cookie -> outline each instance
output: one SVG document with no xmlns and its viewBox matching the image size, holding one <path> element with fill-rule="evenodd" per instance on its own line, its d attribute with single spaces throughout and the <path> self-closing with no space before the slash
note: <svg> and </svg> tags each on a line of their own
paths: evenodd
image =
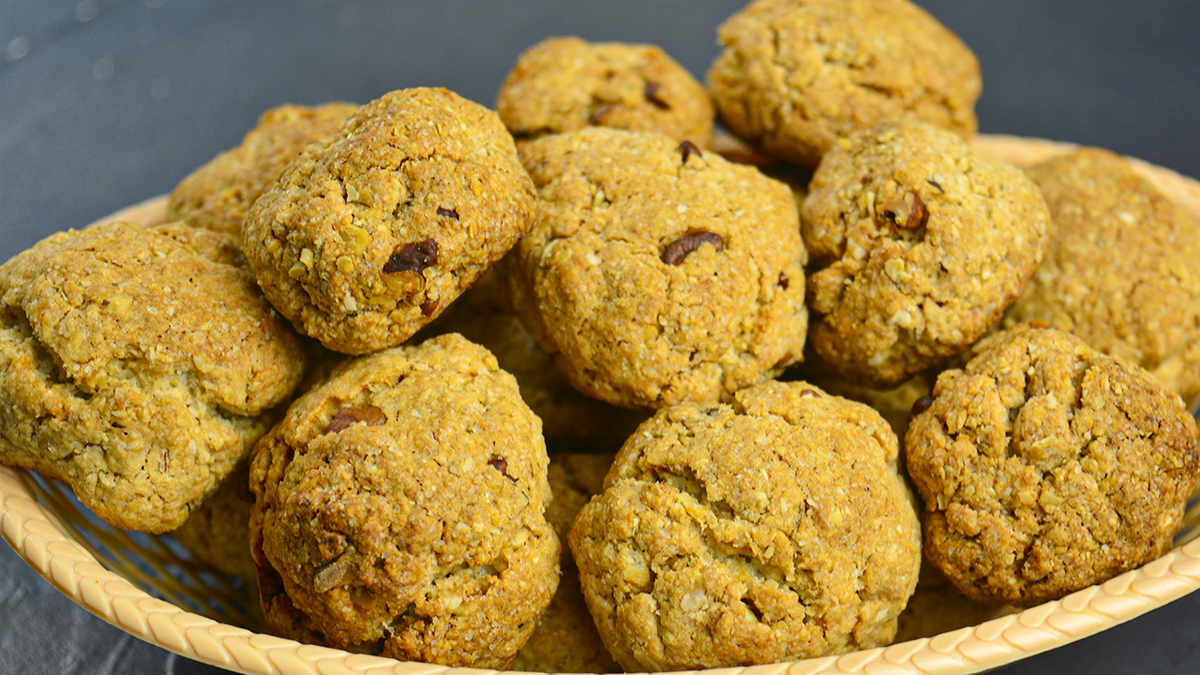
<svg viewBox="0 0 1200 675">
<path fill-rule="evenodd" d="M 780 378 L 786 380 L 802 380 L 815 385 L 830 394 L 868 405 L 882 416 L 899 438 L 904 438 L 914 406 L 920 407 L 925 402 L 917 403 L 930 395 L 937 374 L 921 373 L 897 385 L 886 387 L 874 387 L 847 380 L 821 368 L 815 360 L 807 360 L 802 366 L 792 369 Z"/>
<path fill-rule="evenodd" d="M 974 105 L 982 90 L 979 60 L 960 39 L 920 7 L 903 0 L 757 0 L 727 19 L 717 30 L 722 50 L 708 73 L 708 84 L 721 122 L 729 130 L 763 152 L 803 166 L 814 167 L 838 139 L 888 119 L 917 119 L 966 137 L 974 134 L 977 126 Z"/>
<path fill-rule="evenodd" d="M 539 422 L 520 399 L 514 379 L 499 369 L 490 352 L 456 335 L 444 335 L 412 347 L 397 347 L 348 361 L 336 369 L 329 380 L 293 403 L 284 420 L 256 445 L 249 484 L 256 498 L 251 517 L 251 550 L 257 566 L 264 616 L 279 634 L 293 639 L 406 660 L 494 669 L 505 668 L 528 637 L 558 585 L 559 542 L 543 513 L 549 494 L 546 453 Z"/>
<path fill-rule="evenodd" d="M 582 508 L 568 536 L 579 569 L 583 591 L 602 638 L 616 661 L 628 671 L 682 670 L 773 663 L 888 645 L 896 631 L 896 620 L 917 582 L 921 545 L 918 519 L 896 465 L 897 440 L 884 420 L 866 406 L 825 394 L 809 384 L 772 382 L 737 392 L 733 403 L 710 406 L 684 404 L 660 410 L 622 447 L 604 483 L 605 490 Z"/>
<path fill-rule="evenodd" d="M 522 157 L 539 192 L 541 215 L 504 263 L 518 315 L 542 348 L 551 354 L 571 385 L 590 396 L 628 408 L 655 408 L 686 401 L 714 403 L 731 397 L 734 391 L 770 379 L 801 357 L 807 324 L 803 268 L 807 256 L 798 232 L 795 202 L 787 186 L 687 143 L 677 143 L 661 135 L 595 127 L 538 139 L 523 147 Z"/>
<path fill-rule="evenodd" d="M 826 155 L 815 174 L 801 211 L 803 237 L 814 263 L 809 268 L 809 304 L 814 316 L 808 340 L 823 362 L 841 375 L 875 386 L 890 386 L 962 352 L 1000 319 L 1003 312 L 1020 294 L 1044 255 L 1050 225 L 1049 212 L 1038 188 L 1018 169 L 978 154 L 955 135 L 919 121 L 886 122 L 852 136 Z"/>
<path fill-rule="evenodd" d="M 677 141 L 688 140 L 703 149 L 712 141 L 715 113 L 707 90 L 684 68 L 657 46 L 643 44 L 609 43 L 591 43 L 577 37 L 557 37 L 544 40 L 522 53 L 507 76 L 497 96 L 496 109 L 505 125 L 518 140 L 598 126 L 662 133 Z"/>
<path fill-rule="evenodd" d="M 217 230 L 240 238 L 242 223 L 250 206 L 281 174 L 286 167 L 307 145 L 335 132 L 357 107 L 350 103 L 334 102 L 312 107 L 288 104 L 268 110 L 261 115 L 254 129 L 247 133 L 239 146 L 221 153 L 185 177 L 172 191 L 168 199 L 167 222 L 179 220 L 193 226 Z"/>
<path fill-rule="evenodd" d="M 1038 320 L 1074 334 L 1099 351 L 1136 362 L 1190 403 L 1200 394 L 1200 271 L 1200 224 L 1195 216 L 1171 202 L 1118 155 L 1096 148 L 1088 148 L 1041 163 L 1027 171 L 1045 195 L 1055 226 L 1045 260 L 1005 318 L 1009 325 Z"/>
<path fill-rule="evenodd" d="M 1181 523 L 1187 497 L 1200 475 L 1196 424 L 1178 398 L 1137 365 L 1096 352 L 1076 337 L 1057 330 L 1022 326 L 989 337 L 965 368 L 946 371 L 938 379 L 929 408 L 913 418 L 905 440 L 909 475 L 924 502 L 925 555 L 962 593 L 975 600 L 1029 606 L 1056 599 L 1139 566 L 1165 553 Z"/>
<path fill-rule="evenodd" d="M 252 500 L 248 485 L 249 473 L 249 461 L 244 461 L 235 468 L 209 497 L 193 509 L 182 526 L 170 533 L 193 557 L 218 570 L 250 584 L 255 583 L 256 570 L 249 546 L 249 523 Z"/>
<path fill-rule="evenodd" d="M 357 110 L 336 134 L 307 147 L 248 211 L 243 230 L 243 248 L 266 296 L 300 331 L 336 351 L 360 355 L 400 344 L 437 315 L 509 249 L 526 229 L 536 204 L 532 184 L 520 165 L 512 139 L 493 112 L 443 89 L 408 89 L 392 92 Z"/>
</svg>

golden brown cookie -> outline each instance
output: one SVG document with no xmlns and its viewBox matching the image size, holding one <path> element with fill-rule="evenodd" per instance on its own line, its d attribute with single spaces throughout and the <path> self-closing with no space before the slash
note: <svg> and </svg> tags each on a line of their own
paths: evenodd
<svg viewBox="0 0 1200 675">
<path fill-rule="evenodd" d="M 195 558 L 227 574 L 237 577 L 248 584 L 256 583 L 256 570 L 249 543 L 249 521 L 253 497 L 249 490 L 249 459 L 236 467 L 207 499 L 194 508 L 182 526 L 170 533 Z"/>
<path fill-rule="evenodd" d="M 501 120 L 517 139 L 525 139 L 595 126 L 662 133 L 677 141 L 688 140 L 702 148 L 707 148 L 712 139 L 715 113 L 708 92 L 689 72 L 656 45 L 618 43 L 591 43 L 577 37 L 556 37 L 544 40 L 522 53 L 498 93 L 496 108 Z"/>
<path fill-rule="evenodd" d="M 582 508 L 568 537 L 587 601 L 601 635 L 616 661 L 628 670 L 680 670 L 779 662 L 882 646 L 892 641 L 897 619 L 917 581 L 921 545 L 918 518 L 896 467 L 897 441 L 886 422 L 866 406 L 826 394 L 806 383 L 772 382 L 737 392 L 734 403 L 708 407 L 688 403 L 660 410 L 622 447 L 605 481 L 605 491 Z"/>
<path fill-rule="evenodd" d="M 243 458 L 271 422 L 259 415 L 290 396 L 304 367 L 304 356 L 294 333 L 263 298 L 230 236 L 177 223 L 148 228 L 130 223 L 114 223 L 51 235 L 0 267 L 0 461 L 66 481 L 85 505 L 114 527 L 160 533 L 180 527 L 190 513 Z"/>
<path fill-rule="evenodd" d="M 628 408 L 655 408 L 684 401 L 713 402 L 729 398 L 734 391 L 767 380 L 801 357 L 807 323 L 803 268 L 807 256 L 799 236 L 795 203 L 788 186 L 687 143 L 677 143 L 661 135 L 594 127 L 580 131 L 544 137 L 525 145 L 521 155 L 539 191 L 541 215 L 505 262 L 517 313 L 539 344 L 551 354 L 572 385 L 591 396 Z"/>
<path fill-rule="evenodd" d="M 977 126 L 974 105 L 981 92 L 981 75 L 977 58 L 961 40 L 921 8 L 905 0 L 757 0 L 733 15 L 717 29 L 722 51 L 707 75 L 720 120 L 730 131 L 767 153 L 804 166 L 815 167 L 823 154 L 835 145 L 837 139 L 887 119 L 918 119 L 964 136 L 973 135 Z"/>
<path fill-rule="evenodd" d="M 486 350 L 456 335 L 444 335 L 414 347 L 398 347 L 346 362 L 322 385 L 295 401 L 284 420 L 256 446 L 249 485 L 256 498 L 251 520 L 251 549 L 257 565 L 264 615 L 277 632 L 294 639 L 407 660 L 485 668 L 504 668 L 529 636 L 558 583 L 559 542 L 543 513 L 549 494 L 546 453 L 539 422 L 520 399 L 515 382 Z"/>
<path fill-rule="evenodd" d="M 185 177 L 170 194 L 167 207 L 167 221 L 181 220 L 191 225 L 225 232 L 235 237 L 240 237 L 242 223 L 250 206 L 280 175 L 286 167 L 307 145 L 335 132 L 358 106 L 349 103 L 335 102 L 313 107 L 288 104 L 268 110 L 261 115 L 254 129 L 247 133 L 240 145 L 221 153 Z"/>
<path fill-rule="evenodd" d="M 1057 330 L 1022 326 L 989 337 L 965 368 L 946 371 L 938 379 L 930 406 L 911 421 L 905 443 L 909 473 L 924 502 L 925 551 L 929 560 L 963 593 L 974 600 L 1029 606 L 1061 597 L 1139 566 L 1165 553 L 1180 525 L 1186 499 L 1200 475 L 1196 424 L 1178 398 L 1137 365 L 1096 352 L 1077 338 Z"/>
<path fill-rule="evenodd" d="M 509 249 L 524 232 L 537 204 L 531 183 L 518 161 L 513 140 L 494 113 L 445 89 L 408 89 L 392 92 L 360 108 L 336 134 L 307 147 L 248 211 L 243 230 L 244 251 L 268 299 L 304 333 L 318 339 L 329 349 L 359 355 L 401 343 L 436 316 Z"/>
<path fill-rule="evenodd" d="M 801 211 L 803 236 L 814 262 L 809 271 L 809 304 L 814 316 L 809 338 L 813 349 L 830 367 L 848 377 L 878 386 L 892 385 L 962 352 L 998 321 L 1004 311 L 1019 295 L 1044 254 L 1050 222 L 1045 202 L 1036 186 L 1019 169 L 981 156 L 953 134 L 921 122 L 885 122 L 839 143 L 824 159 L 815 174 Z"/>
<path fill-rule="evenodd" d="M 1039 320 L 1078 336 L 1096 350 L 1138 363 L 1190 403 L 1200 392 L 1200 220 L 1170 201 L 1120 157 L 1102 149 L 1089 148 L 1037 165 L 1027 171 L 1045 195 L 1055 226 L 1044 261 L 1005 319 L 1010 324 Z"/>
</svg>

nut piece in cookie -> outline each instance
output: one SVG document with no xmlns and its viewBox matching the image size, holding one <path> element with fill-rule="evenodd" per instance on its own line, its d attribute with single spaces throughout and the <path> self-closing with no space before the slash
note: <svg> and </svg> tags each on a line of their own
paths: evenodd
<svg viewBox="0 0 1200 675">
<path fill-rule="evenodd" d="M 499 369 L 492 354 L 456 335 L 444 335 L 414 347 L 397 347 L 346 362 L 324 383 L 295 401 L 282 422 L 256 446 L 250 482 L 256 500 L 251 517 L 251 541 L 266 620 L 281 634 L 297 640 L 414 661 L 498 669 L 506 666 L 529 636 L 558 585 L 559 541 L 543 513 L 548 500 L 547 457 L 538 420 L 521 401 L 514 379 Z"/>
<path fill-rule="evenodd" d="M 514 244 L 525 230 L 536 205 L 533 188 L 516 155 L 513 140 L 493 112 L 443 89 L 409 89 L 392 92 L 358 109 L 337 133 L 307 147 L 249 210 L 243 229 L 244 251 L 268 299 L 303 332 L 335 351 L 359 355 L 401 343 L 430 321 Z"/>
<path fill-rule="evenodd" d="M 972 599 L 1028 606 L 1056 599 L 1139 566 L 1165 553 L 1179 527 L 1187 497 L 1200 475 L 1196 424 L 1177 397 L 1135 364 L 1097 352 L 1072 335 L 1057 330 L 1022 326 L 988 337 L 963 369 L 948 370 L 939 377 L 929 409 L 913 418 L 906 437 L 907 466 L 924 504 L 925 555 L 959 590 Z"/>
<path fill-rule="evenodd" d="M 924 121 L 963 136 L 972 136 L 977 126 L 974 105 L 982 90 L 979 61 L 963 42 L 928 13 L 907 0 L 757 0 L 732 16 L 717 29 L 722 51 L 707 75 L 720 120 L 728 129 L 765 153 L 811 168 L 841 138 L 887 119 L 912 119 Z"/>
<path fill-rule="evenodd" d="M 1102 149 L 1086 148 L 1062 157 L 1051 159 L 1027 170 L 1046 198 L 1055 226 L 1044 261 L 1005 318 L 1010 325 L 1038 320 L 1074 334 L 1099 351 L 1138 363 L 1189 403 L 1200 394 L 1200 226 L 1197 216 L 1175 205 L 1120 157 Z"/>
<path fill-rule="evenodd" d="M 348 103 L 334 102 L 318 106 L 283 105 L 264 112 L 253 129 L 245 136 L 241 144 L 216 156 L 183 179 L 170 194 L 167 207 L 167 221 L 181 220 L 193 226 L 222 231 L 239 238 L 245 215 L 250 206 L 280 175 L 287 166 L 307 145 L 335 132 L 358 106 Z"/>
<path fill-rule="evenodd" d="M 0 462 L 33 470 L 68 483 L 80 500 L 106 522 L 120 528 L 160 533 L 180 527 L 190 512 L 243 459 L 270 423 L 259 415 L 287 398 L 296 386 L 305 363 L 296 335 L 263 298 L 230 236 L 177 223 L 148 228 L 128 223 L 112 223 L 54 234 L 0 267 Z"/>
<path fill-rule="evenodd" d="M 530 139 L 543 135 L 577 130 L 590 126 L 605 126 L 637 131 L 659 131 L 677 141 L 688 140 L 701 147 L 708 147 L 712 139 L 715 113 L 708 92 L 689 72 L 655 45 L 615 43 L 590 43 L 577 37 L 558 37 L 546 39 L 522 53 L 498 93 L 496 108 L 501 120 L 517 139 Z"/>
<path fill-rule="evenodd" d="M 825 364 L 848 377 L 879 386 L 895 384 L 962 352 L 991 328 L 1020 293 L 1044 255 L 1051 220 L 1039 189 L 1018 169 L 982 156 L 953 134 L 921 122 L 885 122 L 839 143 L 821 162 L 801 209 L 803 237 L 814 262 L 809 271 L 809 305 L 813 315 L 810 344 Z"/>
<path fill-rule="evenodd" d="M 539 139 L 524 146 L 521 155 L 539 191 L 541 214 L 531 229 L 505 261 L 515 308 L 532 335 L 554 358 L 572 385 L 591 396 L 628 408 L 655 408 L 684 401 L 713 403 L 729 399 L 734 391 L 769 379 L 802 356 L 807 323 L 803 269 L 807 257 L 799 233 L 795 202 L 787 186 L 687 142 L 677 143 L 662 135 L 594 127 Z"/>
<path fill-rule="evenodd" d="M 885 421 L 867 406 L 829 395 L 804 382 L 771 382 L 737 392 L 734 403 L 708 407 L 688 403 L 660 410 L 622 447 L 605 481 L 605 490 L 582 508 L 568 536 L 587 601 L 601 635 L 616 661 L 629 671 L 687 670 L 786 661 L 882 646 L 892 641 L 898 616 L 916 585 L 920 562 L 920 525 L 896 464 L 897 440 Z"/>
</svg>

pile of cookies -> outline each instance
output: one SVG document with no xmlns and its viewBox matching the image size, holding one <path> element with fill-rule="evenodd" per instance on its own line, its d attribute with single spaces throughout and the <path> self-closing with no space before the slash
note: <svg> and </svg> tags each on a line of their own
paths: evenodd
<svg viewBox="0 0 1200 675">
<path fill-rule="evenodd" d="M 1200 471 L 1196 423 L 1184 407 L 1200 390 L 1200 225 L 1110 152 L 1089 148 L 1023 171 L 972 149 L 980 66 L 961 40 L 908 0 L 755 0 L 718 28 L 722 50 L 703 85 L 658 47 L 552 37 L 523 53 L 500 88 L 494 111 L 443 89 L 399 89 L 365 105 L 285 106 L 266 112 L 242 143 L 187 176 L 169 197 L 167 225 L 110 224 L 56 234 L 0 266 L 0 460 L 69 482 L 79 499 L 112 526 L 175 536 L 195 555 L 256 587 L 271 632 L 312 644 L 454 666 L 581 672 L 688 670 L 787 661 L 881 646 L 1061 597 L 1148 562 L 1169 549 Z"/>
</svg>

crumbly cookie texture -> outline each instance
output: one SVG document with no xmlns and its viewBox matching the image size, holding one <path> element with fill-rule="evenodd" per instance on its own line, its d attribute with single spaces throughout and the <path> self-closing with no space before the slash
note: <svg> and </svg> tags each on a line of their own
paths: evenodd
<svg viewBox="0 0 1200 675">
<path fill-rule="evenodd" d="M 576 451 L 587 450 L 614 452 L 647 416 L 644 412 L 620 408 L 582 394 L 571 385 L 559 370 L 552 356 L 541 348 L 525 328 L 512 306 L 506 282 L 497 274 L 490 271 L 469 289 L 435 322 L 422 334 L 455 332 L 485 347 L 494 354 L 501 368 L 516 378 L 524 401 L 542 421 L 543 434 L 552 449 Z"/>
<path fill-rule="evenodd" d="M 722 51 L 708 73 L 708 85 L 723 125 L 762 151 L 800 165 L 814 167 L 838 139 L 887 119 L 918 119 L 967 137 L 978 127 L 973 107 L 981 92 L 981 75 L 977 58 L 960 39 L 921 8 L 905 0 L 757 0 L 732 16 L 717 29 Z"/>
<path fill-rule="evenodd" d="M 1195 216 L 1170 201 L 1119 156 L 1099 148 L 1087 148 L 1040 164 L 1027 171 L 1045 195 L 1055 226 L 1044 261 L 1006 317 L 1008 325 L 1038 320 L 1079 336 L 1094 349 L 1138 363 L 1189 403 L 1200 394 L 1200 223 Z"/>
<path fill-rule="evenodd" d="M 294 402 L 284 420 L 256 446 L 249 485 L 256 498 L 251 518 L 251 541 L 266 620 L 282 635 L 303 641 L 413 661 L 497 669 L 506 667 L 529 636 L 558 585 L 559 541 L 543 514 L 549 494 L 546 453 L 539 422 L 520 399 L 514 379 L 499 369 L 492 354 L 457 335 L 444 335 L 412 347 L 398 347 L 348 361 L 337 369 L 328 381 Z"/>
<path fill-rule="evenodd" d="M 947 371 L 939 377 L 930 406 L 911 421 L 906 439 L 908 473 L 924 501 L 925 555 L 961 592 L 973 599 L 1027 606 L 1058 598 L 1146 563 L 1166 552 L 1181 522 L 1186 500 L 1200 474 L 1196 424 L 1178 398 L 1137 365 L 1096 352 L 1076 337 L 1057 330 L 1022 326 L 989 337 L 965 368 Z"/>
<path fill-rule="evenodd" d="M 517 157 L 513 140 L 494 113 L 445 89 L 408 89 L 392 92 L 358 109 L 336 134 L 307 147 L 248 211 L 243 230 L 244 251 L 266 296 L 302 332 L 320 340 L 328 348 L 350 354 L 362 354 L 397 345 L 428 323 L 507 251 L 524 232 L 537 204 L 533 188 Z"/>
<path fill-rule="evenodd" d="M 897 616 L 914 590 L 920 564 L 920 525 L 896 464 L 897 440 L 885 421 L 866 406 L 829 395 L 806 383 L 772 382 L 737 392 L 733 403 L 707 407 L 689 403 L 660 410 L 622 447 L 605 481 L 605 490 L 582 508 L 568 536 L 587 601 L 601 635 L 616 661 L 629 671 L 683 670 L 779 662 L 887 645 L 895 633 Z"/>
<path fill-rule="evenodd" d="M 0 266 L 0 462 L 37 471 L 68 483 L 83 503 L 114 527 L 160 533 L 177 528 L 248 452 L 270 423 L 260 414 L 290 396 L 305 365 L 296 336 L 260 294 L 231 237 L 177 223 L 150 228 L 128 223 L 114 223 L 54 234 Z"/>
<path fill-rule="evenodd" d="M 686 143 L 677 143 L 661 135 L 595 127 L 542 138 L 523 146 L 522 157 L 539 191 L 541 215 L 505 262 L 517 314 L 543 349 L 551 353 L 571 384 L 591 396 L 628 408 L 656 408 L 684 401 L 711 402 L 729 398 L 734 391 L 770 379 L 801 357 L 807 327 L 803 267 L 807 256 L 798 232 L 795 202 L 787 186 Z"/>
<path fill-rule="evenodd" d="M 167 222 L 179 220 L 193 226 L 221 231 L 240 238 L 242 223 L 251 204 L 279 177 L 290 162 L 309 144 L 337 131 L 358 106 L 349 103 L 334 102 L 313 107 L 289 104 L 270 109 L 261 115 L 254 129 L 247 133 L 240 145 L 221 153 L 185 177 L 171 192 L 167 206 Z"/>
<path fill-rule="evenodd" d="M 712 140 L 715 114 L 708 92 L 689 72 L 657 46 L 644 44 L 592 43 L 577 37 L 556 37 L 544 40 L 522 53 L 498 93 L 496 108 L 500 118 L 516 138 L 524 139 L 596 126 L 614 127 L 636 131 L 660 132 L 677 141 L 688 140 L 702 148 L 708 147 Z"/>
<path fill-rule="evenodd" d="M 959 354 L 997 322 L 1006 308 L 1018 297 L 1045 254 L 1050 223 L 1047 207 L 1036 185 L 1017 169 L 981 156 L 953 134 L 921 122 L 893 120 L 858 133 L 827 154 L 815 174 L 801 211 L 803 238 L 815 263 L 809 269 L 809 302 L 814 322 L 808 339 L 823 362 L 844 376 L 877 386 L 890 386 Z"/>
</svg>

